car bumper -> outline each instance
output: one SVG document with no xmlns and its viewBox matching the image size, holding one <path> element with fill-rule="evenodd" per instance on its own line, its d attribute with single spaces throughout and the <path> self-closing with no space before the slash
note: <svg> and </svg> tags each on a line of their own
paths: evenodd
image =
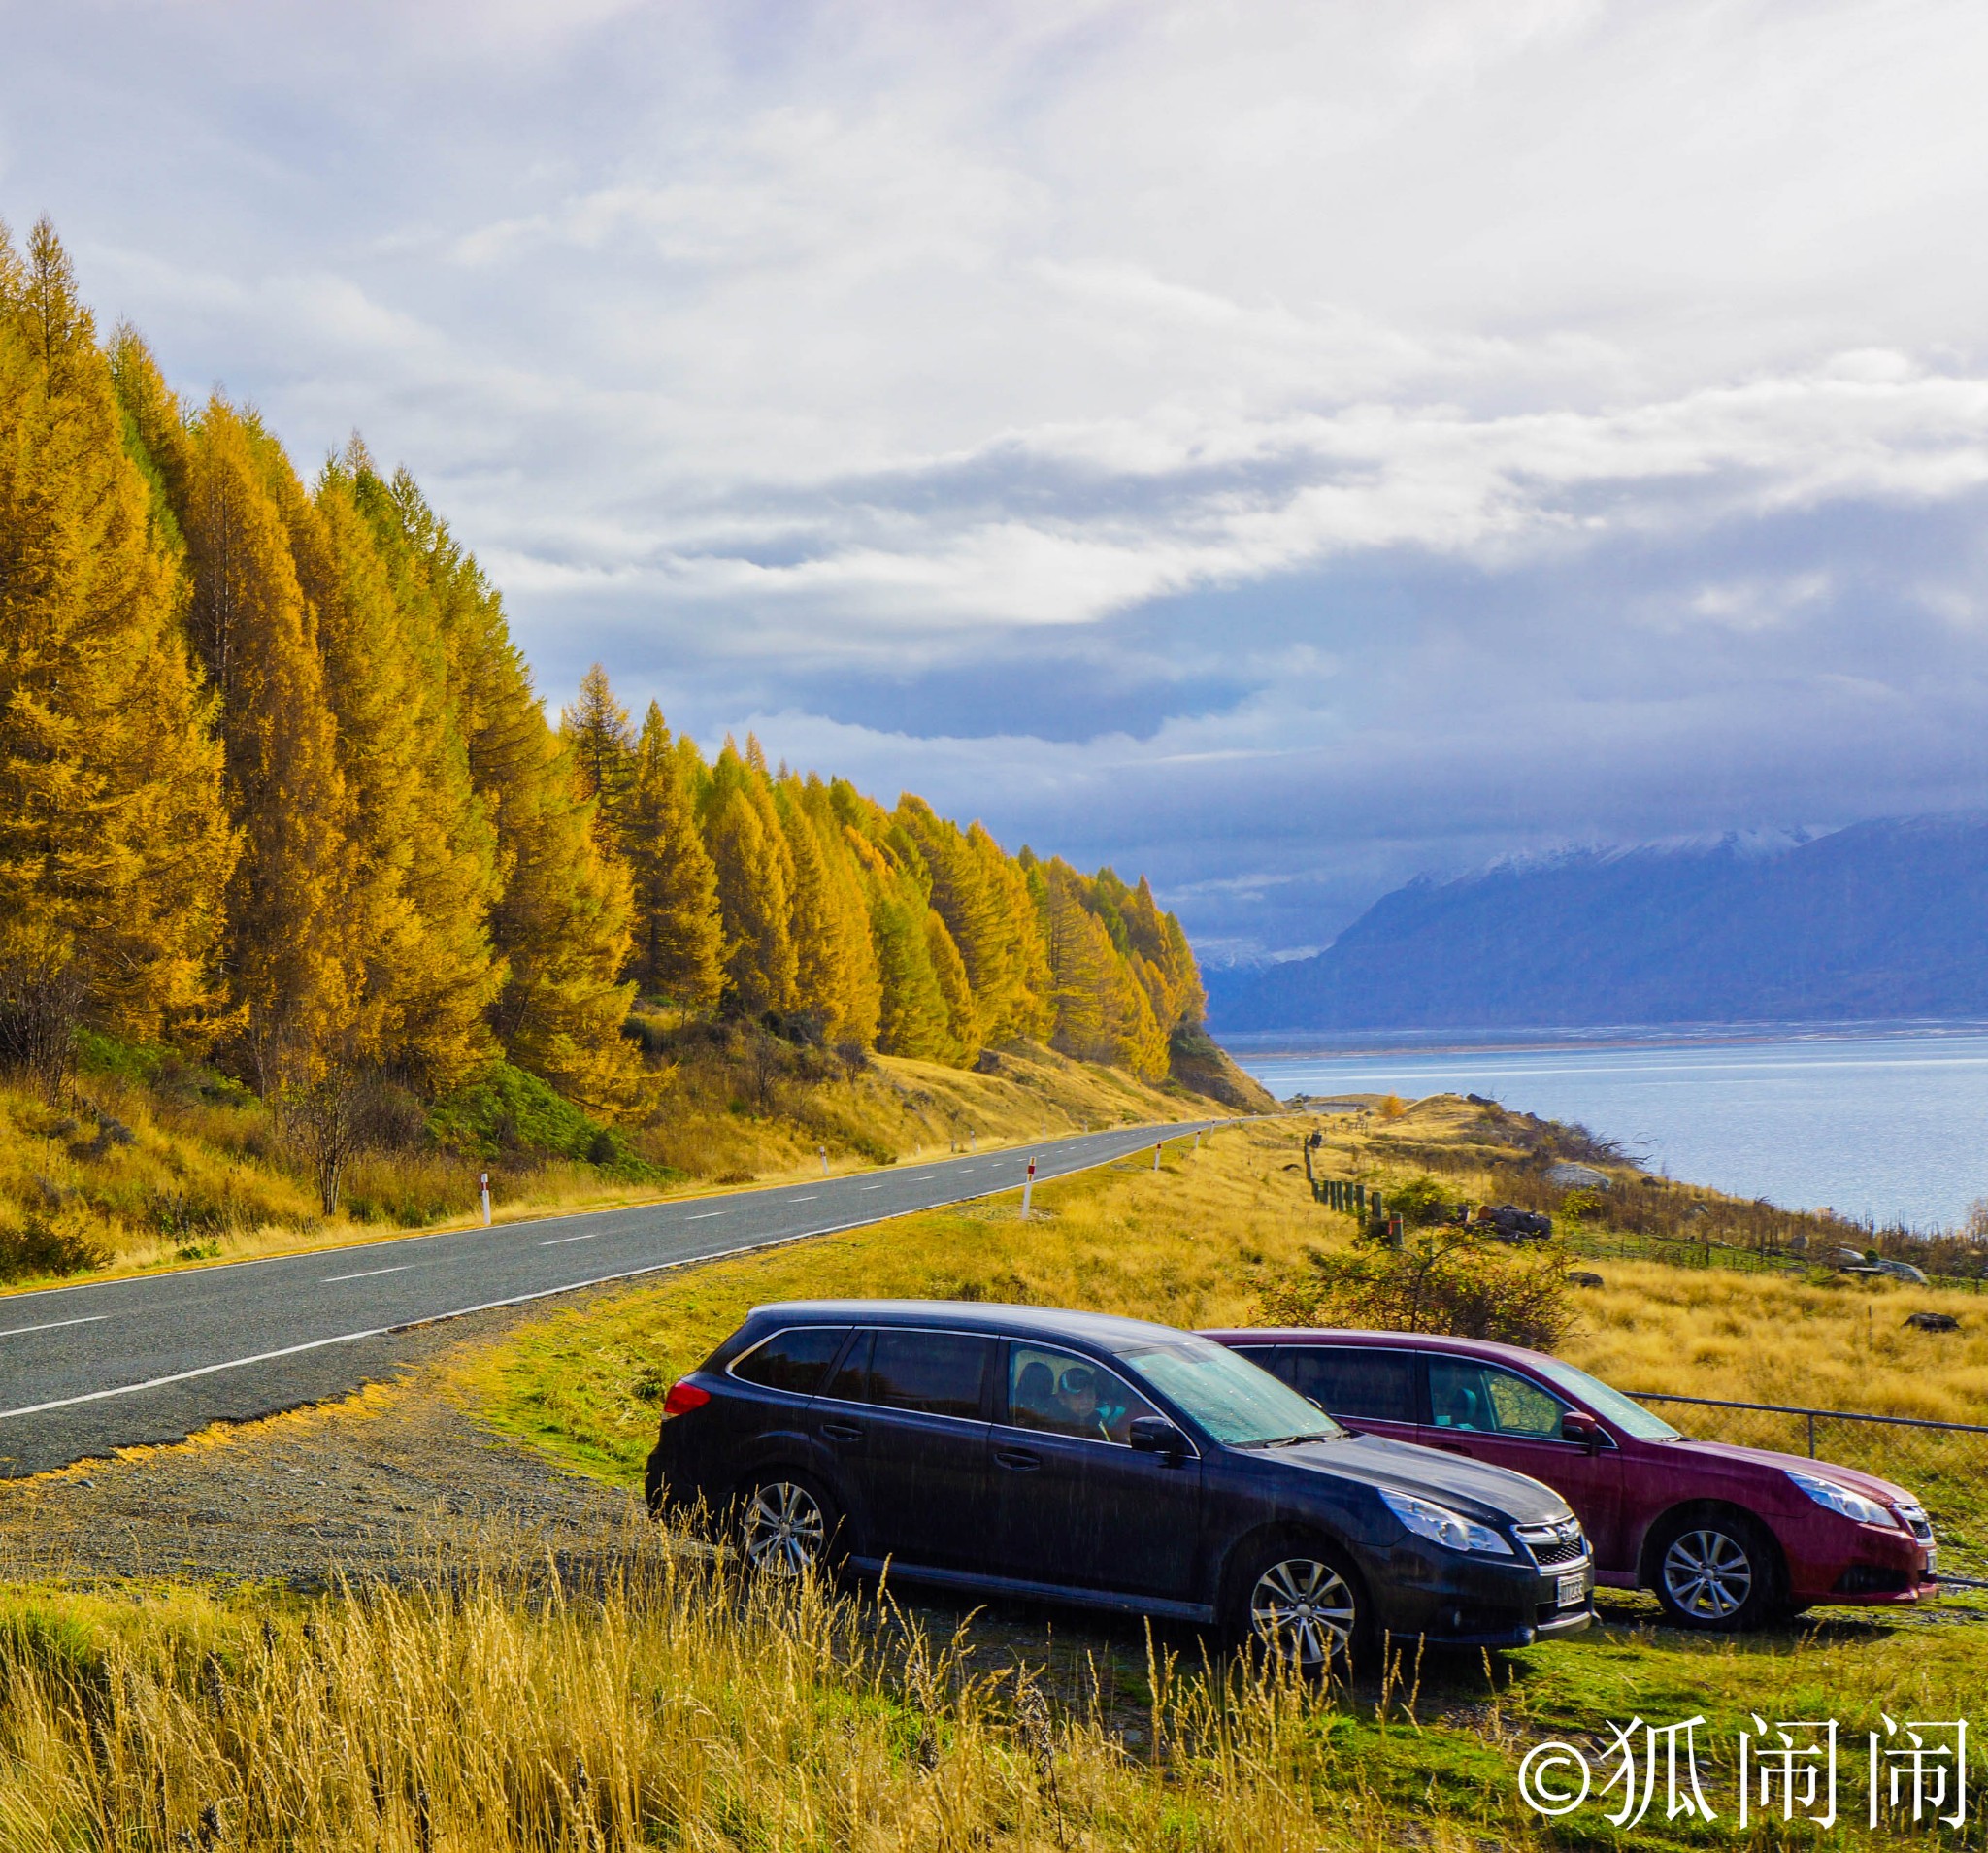
<svg viewBox="0 0 1988 1853">
<path fill-rule="evenodd" d="M 1782 1528 L 1782 1542 L 1788 1568 L 1790 1598 L 1800 1603 L 1853 1605 L 1908 1605 L 1939 1595 L 1934 1547 L 1907 1533 L 1845 1520 L 1824 1525 L 1809 1523 Z"/>
<path fill-rule="evenodd" d="M 1464 1647 L 1523 1646 L 1535 1640 L 1578 1632 L 1592 1624 L 1593 1568 L 1589 1559 L 1542 1569 L 1534 1565 L 1453 1553 L 1402 1549 L 1375 1568 L 1370 1577 L 1380 1626 L 1392 1636 L 1417 1637 L 1433 1644 Z"/>
</svg>

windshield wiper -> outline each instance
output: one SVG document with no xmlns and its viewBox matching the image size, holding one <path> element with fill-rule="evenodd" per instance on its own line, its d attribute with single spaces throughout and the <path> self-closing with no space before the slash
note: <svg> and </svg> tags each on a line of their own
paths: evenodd
<svg viewBox="0 0 1988 1853">
<path fill-rule="evenodd" d="M 1278 1447 L 1305 1442 L 1333 1439 L 1334 1431 L 1314 1431 L 1269 1439 L 1248 1444 L 1253 1447 L 1268 1448 Z"/>
</svg>

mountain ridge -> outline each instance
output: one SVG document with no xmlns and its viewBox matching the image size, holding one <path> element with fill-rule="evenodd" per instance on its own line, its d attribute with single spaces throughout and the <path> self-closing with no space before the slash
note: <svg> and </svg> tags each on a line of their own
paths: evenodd
<svg viewBox="0 0 1988 1853">
<path fill-rule="evenodd" d="M 1588 847 L 1505 861 L 1452 880 L 1419 877 L 1382 897 L 1322 952 L 1264 968 L 1206 972 L 1211 1028 L 1220 1031 L 1465 1029 L 1988 1016 L 1988 811 L 1868 821 L 1817 836 L 1806 831 L 1732 833 L 1717 840 Z"/>
</svg>

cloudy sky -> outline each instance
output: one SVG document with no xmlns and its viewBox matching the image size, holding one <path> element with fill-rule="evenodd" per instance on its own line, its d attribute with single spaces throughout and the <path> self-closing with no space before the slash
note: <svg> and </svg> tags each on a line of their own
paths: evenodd
<svg viewBox="0 0 1988 1853">
<path fill-rule="evenodd" d="M 355 0 L 324 5 L 0 1 L 0 217 L 53 216 L 102 314 L 136 321 L 182 390 L 252 400 L 307 464 L 360 428 L 379 456 L 408 463 L 492 573 L 552 702 L 598 657 L 623 690 L 707 741 L 756 727 L 771 753 L 984 817 L 1005 841 L 1150 874 L 1209 955 L 1317 945 L 1400 878 L 1558 844 L 1844 821 L 1988 803 L 1988 11 L 1949 4 L 627 4 L 620 0 Z"/>
</svg>

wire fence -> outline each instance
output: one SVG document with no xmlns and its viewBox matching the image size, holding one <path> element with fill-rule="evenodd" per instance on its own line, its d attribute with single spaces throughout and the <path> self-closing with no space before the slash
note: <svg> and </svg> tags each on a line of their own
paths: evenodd
<svg viewBox="0 0 1988 1853">
<path fill-rule="evenodd" d="M 1905 1488 L 1924 1505 L 1936 1532 L 1942 1576 L 1988 1587 L 1988 1427 L 1799 1406 L 1734 1403 L 1664 1393 L 1637 1392 L 1636 1396 L 1690 1437 L 1796 1454 L 1867 1472 Z"/>
<path fill-rule="evenodd" d="M 1715 1268 L 1741 1273 L 1771 1273 L 1802 1277 L 1818 1268 L 1840 1272 L 1837 1262 L 1774 1249 L 1765 1251 L 1709 1239 L 1696 1240 L 1632 1233 L 1589 1231 L 1571 1226 L 1562 1229 L 1563 1244 L 1569 1252 L 1592 1259 L 1649 1259 L 1673 1267 L 1705 1269 Z M 1983 1275 L 1927 1273 L 1927 1284 L 1938 1288 L 1978 1294 L 1984 1291 Z"/>
</svg>

